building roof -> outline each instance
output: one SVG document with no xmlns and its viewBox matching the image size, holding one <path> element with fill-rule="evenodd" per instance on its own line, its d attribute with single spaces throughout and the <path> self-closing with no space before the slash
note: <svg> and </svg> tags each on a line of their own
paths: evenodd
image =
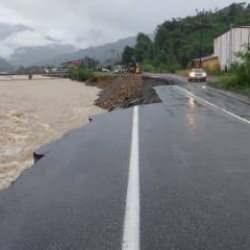
<svg viewBox="0 0 250 250">
<path fill-rule="evenodd" d="M 216 59 L 218 59 L 218 56 L 214 55 L 209 55 L 211 56 L 202 57 L 201 59 L 203 62 L 206 61 Z M 200 58 L 196 58 L 194 59 L 192 60 L 194 61 L 200 61 Z"/>
<path fill-rule="evenodd" d="M 243 29 L 250 29 L 250 25 L 248 26 L 233 26 L 233 27 L 226 30 L 226 31 L 221 33 L 214 38 L 215 39 L 216 39 L 223 35 L 231 30 L 236 29 L 242 28 Z"/>
</svg>

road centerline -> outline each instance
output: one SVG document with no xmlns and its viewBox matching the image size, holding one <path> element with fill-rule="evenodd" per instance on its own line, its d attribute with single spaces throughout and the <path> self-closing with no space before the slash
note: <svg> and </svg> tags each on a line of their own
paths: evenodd
<svg viewBox="0 0 250 250">
<path fill-rule="evenodd" d="M 227 110 L 216 105 L 208 101 L 203 98 L 199 97 L 195 95 L 191 92 L 179 86 L 175 86 L 176 89 L 190 97 L 191 97 L 197 100 L 197 101 L 207 105 L 228 115 L 232 117 L 250 125 L 250 120 L 247 120 L 247 119 L 240 116 Z"/>
<path fill-rule="evenodd" d="M 137 105 L 133 110 L 133 114 L 132 127 L 130 155 L 129 168 L 128 183 L 127 192 L 125 213 L 124 222 L 123 235 L 122 250 L 140 250 L 140 191 L 139 156 L 139 108 Z"/>
</svg>

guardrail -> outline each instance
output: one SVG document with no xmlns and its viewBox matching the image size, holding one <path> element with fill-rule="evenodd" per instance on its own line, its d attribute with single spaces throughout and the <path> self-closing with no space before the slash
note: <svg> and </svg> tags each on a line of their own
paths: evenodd
<svg viewBox="0 0 250 250">
<path fill-rule="evenodd" d="M 7 76 L 5 77 L 10 76 L 27 76 L 28 79 L 30 77 L 30 75 L 35 76 L 39 75 L 41 76 L 50 77 L 54 77 L 65 78 L 69 76 L 69 73 L 67 72 L 55 72 L 51 73 L 31 73 L 33 74 L 27 73 L 0 73 L 0 77 L 3 76 Z"/>
</svg>

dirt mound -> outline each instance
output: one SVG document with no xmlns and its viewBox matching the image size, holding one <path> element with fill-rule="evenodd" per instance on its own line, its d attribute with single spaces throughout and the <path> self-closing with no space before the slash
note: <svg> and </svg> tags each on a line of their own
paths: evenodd
<svg viewBox="0 0 250 250">
<path fill-rule="evenodd" d="M 157 103 L 161 102 L 155 91 L 153 87 L 160 84 L 151 80 L 143 79 L 141 75 L 134 75 L 122 75 L 118 76 L 113 79 L 100 80 L 100 81 L 88 83 L 94 85 L 100 88 L 102 88 L 102 92 L 100 93 L 99 97 L 96 101 L 96 105 L 100 106 L 102 108 L 106 109 L 110 111 L 114 109 L 121 108 L 127 108 L 135 105 L 144 104 Z"/>
</svg>

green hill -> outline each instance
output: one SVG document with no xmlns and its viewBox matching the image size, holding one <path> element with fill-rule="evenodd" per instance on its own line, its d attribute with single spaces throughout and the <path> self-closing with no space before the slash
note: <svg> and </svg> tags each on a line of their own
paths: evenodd
<svg viewBox="0 0 250 250">
<path fill-rule="evenodd" d="M 207 11 L 200 12 L 195 15 L 184 18 L 173 19 L 165 22 L 157 27 L 155 37 L 152 42 L 147 35 L 140 33 L 137 38 L 137 45 L 133 48 L 126 47 L 123 54 L 123 63 L 127 64 L 135 60 L 140 63 L 144 64 L 146 70 L 153 71 L 154 69 L 158 71 L 173 71 L 179 68 L 183 68 L 187 67 L 191 60 L 200 56 L 206 56 L 213 53 L 213 41 L 215 37 L 229 29 L 232 26 L 250 25 L 250 4 L 240 3 L 235 3 L 221 10 Z"/>
</svg>

